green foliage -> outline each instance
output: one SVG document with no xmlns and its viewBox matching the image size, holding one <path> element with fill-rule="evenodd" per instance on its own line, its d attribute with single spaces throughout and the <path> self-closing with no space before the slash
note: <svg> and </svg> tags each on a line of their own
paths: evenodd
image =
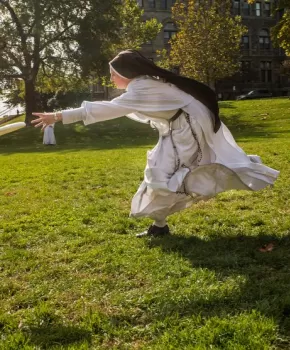
<svg viewBox="0 0 290 350">
<path fill-rule="evenodd" d="M 141 17 L 142 13 L 135 0 L 60 0 L 53 0 L 49 1 L 41 0 L 0 0 L 0 72 L 1 84 L 9 79 L 21 78 L 25 83 L 25 99 L 27 110 L 27 116 L 29 117 L 35 104 L 35 92 L 37 83 L 39 89 L 46 92 L 82 88 L 84 84 L 105 74 L 108 70 L 108 61 L 115 54 L 117 49 L 132 47 L 137 47 L 156 36 L 161 27 L 155 19 L 143 22 Z M 88 78 L 82 85 L 80 81 L 84 76 Z"/>
<path fill-rule="evenodd" d="M 275 43 L 285 50 L 287 56 L 290 56 L 290 2 L 289 0 L 280 2 L 280 6 L 281 7 L 276 10 L 284 9 L 284 12 L 282 17 L 275 27 L 273 27 L 271 33 Z"/>
<path fill-rule="evenodd" d="M 169 57 L 167 49 L 164 48 L 164 49 L 156 51 L 157 55 L 157 59 L 156 64 L 162 68 L 170 70 L 172 68 L 171 66 L 170 57 Z"/>
<path fill-rule="evenodd" d="M 5 102 L 9 105 L 11 106 L 22 105 L 24 104 L 25 88 L 24 83 L 22 80 L 18 79 L 11 84 L 8 89 L 5 90 L 5 94 L 1 95 L 5 98 Z"/>
<path fill-rule="evenodd" d="M 143 12 L 140 8 L 135 0 L 125 0 L 121 2 L 117 1 L 114 12 L 109 4 L 105 2 L 101 6 L 107 10 L 97 9 L 102 14 L 100 19 L 97 21 L 94 11 L 89 13 L 82 22 L 80 29 L 78 42 L 80 46 L 79 57 L 81 65 L 83 69 L 84 77 L 92 73 L 97 76 L 105 75 L 108 71 L 108 61 L 114 57 L 120 50 L 129 49 L 138 49 L 146 42 L 155 38 L 163 26 L 154 18 L 144 21 L 142 19 Z"/>
<path fill-rule="evenodd" d="M 185 2 L 180 0 L 176 2 L 172 10 L 173 19 L 176 23 L 178 28 L 178 32 L 171 40 L 170 60 L 171 66 L 180 66 L 180 73 L 201 81 L 213 86 L 215 81 L 232 75 L 239 70 L 240 44 L 241 36 L 245 33 L 246 29 L 241 23 L 241 18 L 237 16 L 233 18 L 231 14 L 231 0 L 209 1 L 203 1 L 189 0 Z"/>
<path fill-rule="evenodd" d="M 74 79 L 80 72 L 80 67 L 89 74 L 93 60 L 95 60 L 94 67 L 97 73 L 104 72 L 108 60 L 116 49 L 131 47 L 138 48 L 143 43 L 155 37 L 160 29 L 160 24 L 154 19 L 143 22 L 141 18 L 142 12 L 135 0 L 126 0 L 121 3 L 117 0 L 98 1 L 86 0 L 38 1 L 22 0 L 12 1 L 0 0 L 0 10 L 2 14 L 2 20 L 0 24 L 1 75 L 4 77 L 17 76 L 27 79 L 29 74 L 37 75 L 41 66 L 43 76 L 55 77 L 52 81 L 58 80 L 66 84 L 64 78 Z"/>
<path fill-rule="evenodd" d="M 273 15 L 275 16 L 283 13 L 283 16 L 279 20 L 277 24 L 273 27 L 271 31 L 272 39 L 273 43 L 279 46 L 285 50 L 287 56 L 290 56 L 290 0 L 277 0 L 273 8 Z M 249 4 L 254 4 L 257 0 L 248 0 Z"/>
<path fill-rule="evenodd" d="M 117 50 L 126 48 L 133 49 L 140 49 L 142 44 L 154 39 L 162 28 L 162 24 L 158 22 L 156 18 L 152 18 L 149 20 L 144 21 L 140 20 L 140 16 L 143 15 L 144 11 L 139 9 L 140 8 L 135 0 L 124 0 L 124 4 L 121 11 L 121 16 L 123 19 L 123 24 L 121 28 L 120 28 L 121 44 L 117 45 L 115 49 Z"/>
<path fill-rule="evenodd" d="M 136 239 L 135 234 L 144 230 L 150 223 L 149 219 L 138 220 L 129 218 L 130 201 L 142 179 L 148 149 L 153 147 L 158 138 L 157 133 L 148 126 L 123 118 L 95 124 L 89 127 L 79 124 L 64 126 L 58 123 L 55 128 L 58 145 L 54 147 L 42 146 L 42 134 L 36 128 L 26 128 L 0 138 L 1 183 L 0 194 L 0 254 L 1 258 L 0 281 L 0 350 L 34 350 L 38 349 L 67 350 L 125 350 L 129 349 L 152 350 L 206 350 L 210 349 L 247 350 L 289 349 L 290 343 L 290 285 L 289 274 L 290 234 L 289 123 L 290 100 L 286 98 L 249 101 L 225 101 L 220 103 L 222 119 L 234 134 L 238 142 L 248 154 L 259 154 L 266 165 L 282 171 L 274 187 L 257 192 L 230 191 L 206 202 L 201 202 L 188 209 L 169 218 L 172 236 L 158 239 Z M 272 252 L 262 253 L 259 248 L 269 243 L 275 244 Z"/>
</svg>

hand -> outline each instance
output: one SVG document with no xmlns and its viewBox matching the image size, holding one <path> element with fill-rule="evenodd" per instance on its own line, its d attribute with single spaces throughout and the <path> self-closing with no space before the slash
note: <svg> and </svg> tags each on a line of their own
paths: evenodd
<svg viewBox="0 0 290 350">
<path fill-rule="evenodd" d="M 33 113 L 31 114 L 37 117 L 39 117 L 31 122 L 32 124 L 36 124 L 35 127 L 39 127 L 43 128 L 40 130 L 43 131 L 46 127 L 47 126 L 53 124 L 57 121 L 61 120 L 61 113 Z M 56 114 L 57 119 L 56 121 L 55 116 Z"/>
</svg>

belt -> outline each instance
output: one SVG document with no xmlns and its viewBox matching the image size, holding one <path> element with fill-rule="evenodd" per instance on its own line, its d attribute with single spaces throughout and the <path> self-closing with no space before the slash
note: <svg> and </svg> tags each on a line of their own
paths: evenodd
<svg viewBox="0 0 290 350">
<path fill-rule="evenodd" d="M 175 121 L 183 112 L 183 110 L 181 109 L 179 109 L 172 118 L 169 119 L 169 123 L 171 123 Z"/>
</svg>

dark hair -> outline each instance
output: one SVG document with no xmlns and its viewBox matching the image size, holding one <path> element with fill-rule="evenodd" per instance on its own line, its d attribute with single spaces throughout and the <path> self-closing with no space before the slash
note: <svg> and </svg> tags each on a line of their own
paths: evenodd
<svg viewBox="0 0 290 350">
<path fill-rule="evenodd" d="M 161 78 L 168 82 L 173 84 L 183 91 L 189 94 L 206 106 L 212 113 L 211 117 L 212 119 L 214 132 L 218 131 L 221 125 L 221 122 L 219 116 L 219 108 L 215 92 L 211 88 L 204 84 L 193 79 L 182 76 L 157 66 L 154 62 L 144 56 L 139 52 L 135 50 L 127 50 L 119 53 L 110 63 L 114 70 L 129 79 L 137 78 L 137 76 L 144 75 Z"/>
</svg>

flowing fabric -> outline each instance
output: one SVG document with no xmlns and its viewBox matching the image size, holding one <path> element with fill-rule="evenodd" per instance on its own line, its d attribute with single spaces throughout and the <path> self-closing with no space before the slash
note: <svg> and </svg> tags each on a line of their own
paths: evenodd
<svg viewBox="0 0 290 350">
<path fill-rule="evenodd" d="M 241 190 L 257 191 L 273 184 L 278 176 L 279 172 L 262 164 L 261 159 L 256 155 L 247 155 L 236 143 L 227 127 L 222 123 L 220 129 L 215 133 L 212 127 L 209 109 L 196 99 L 169 83 L 147 77 L 140 77 L 132 81 L 124 94 L 109 102 L 84 102 L 79 109 L 63 111 L 63 123 L 69 123 L 81 120 L 87 125 L 93 123 L 119 117 L 125 115 L 137 121 L 150 123 L 154 128 L 158 129 L 160 137 L 156 146 L 147 155 L 147 163 L 144 174 L 144 180 L 133 198 L 131 208 L 131 216 L 136 217 L 148 216 L 156 220 L 162 220 L 172 213 L 179 211 L 190 206 L 197 201 L 206 200 L 221 192 L 234 189 Z M 170 124 L 170 120 L 179 109 L 183 110 L 181 116 Z"/>
</svg>

